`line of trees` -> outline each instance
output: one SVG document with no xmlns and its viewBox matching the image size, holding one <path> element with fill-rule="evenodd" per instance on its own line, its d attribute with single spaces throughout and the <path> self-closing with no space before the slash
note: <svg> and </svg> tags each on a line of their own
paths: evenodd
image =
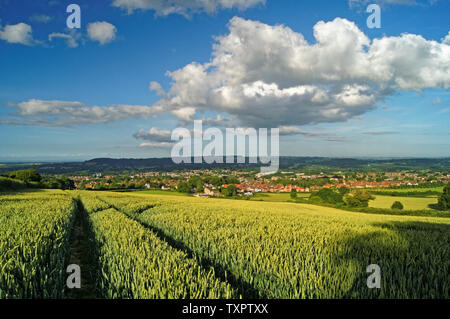
<svg viewBox="0 0 450 319">
<path fill-rule="evenodd" d="M 320 189 L 319 191 L 313 192 L 310 196 L 309 202 L 323 203 L 330 204 L 338 206 L 361 207 L 368 207 L 369 200 L 376 199 L 371 193 L 366 190 L 362 189 L 357 189 L 351 190 L 345 187 L 343 187 L 337 190 L 326 188 Z"/>
<path fill-rule="evenodd" d="M 52 177 L 44 178 L 38 173 L 36 169 L 28 169 L 24 170 L 18 170 L 10 172 L 0 176 L 0 190 L 5 191 L 16 190 L 30 188 L 37 188 L 60 189 L 74 189 L 75 187 L 73 181 L 69 179 L 64 177 L 60 178 Z"/>
<path fill-rule="evenodd" d="M 375 199 L 374 195 L 365 189 L 355 189 L 351 190 L 345 187 L 336 190 L 334 189 L 324 188 L 310 194 L 309 203 L 326 204 L 330 204 L 337 207 L 363 208 L 368 207 L 369 201 Z M 450 210 L 450 182 L 444 188 L 442 193 L 438 199 L 438 204 L 433 204 L 432 208 L 440 210 Z M 404 206 L 400 201 L 396 201 L 392 204 L 391 209 L 396 210 L 403 210 Z M 295 192 L 291 192 L 291 198 L 296 199 L 297 197 Z"/>
</svg>

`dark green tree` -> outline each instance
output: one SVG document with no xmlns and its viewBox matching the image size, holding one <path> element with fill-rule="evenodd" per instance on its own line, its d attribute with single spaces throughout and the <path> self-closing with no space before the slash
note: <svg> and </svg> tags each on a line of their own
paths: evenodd
<svg viewBox="0 0 450 319">
<path fill-rule="evenodd" d="M 358 189 L 348 192 L 343 198 L 344 203 L 348 206 L 353 207 L 368 207 L 368 203 L 370 199 L 371 200 L 375 199 L 375 198 L 372 194 L 365 190 Z"/>
<path fill-rule="evenodd" d="M 238 184 L 239 182 L 238 178 L 235 176 L 229 175 L 225 177 L 225 183 L 228 184 Z"/>
<path fill-rule="evenodd" d="M 39 182 L 41 181 L 41 177 L 39 173 L 34 169 L 29 169 L 25 170 L 19 170 L 8 173 L 8 177 L 20 180 L 27 182 Z"/>
<path fill-rule="evenodd" d="M 292 188 L 290 194 L 290 198 L 292 199 L 296 199 L 297 197 L 297 192 L 295 188 Z"/>
<path fill-rule="evenodd" d="M 318 199 L 323 202 L 331 204 L 335 204 L 339 203 L 343 201 L 342 196 L 341 194 L 331 189 L 327 188 L 323 188 L 316 192 L 311 194 L 310 198 L 314 200 L 314 199 Z"/>
<path fill-rule="evenodd" d="M 392 204 L 391 209 L 396 209 L 401 210 L 405 207 L 403 205 L 400 201 L 396 201 Z"/>
<path fill-rule="evenodd" d="M 339 193 L 343 196 L 349 192 L 350 192 L 350 189 L 349 188 L 344 186 L 344 187 L 339 188 Z"/>
<path fill-rule="evenodd" d="M 441 207 L 439 208 L 446 209 L 444 210 L 450 209 L 450 183 L 444 187 L 442 195 L 440 196 L 438 200 L 438 205 Z"/>
<path fill-rule="evenodd" d="M 204 183 L 200 178 L 196 183 L 195 189 L 196 187 L 196 192 L 203 192 L 204 187 Z"/>
<path fill-rule="evenodd" d="M 232 184 L 227 187 L 222 188 L 221 192 L 224 196 L 228 197 L 232 197 L 237 195 L 237 187 L 233 184 Z"/>
<path fill-rule="evenodd" d="M 185 182 L 181 182 L 179 183 L 177 188 L 178 192 L 185 193 L 189 193 L 191 192 L 191 188 L 189 184 Z"/>
</svg>

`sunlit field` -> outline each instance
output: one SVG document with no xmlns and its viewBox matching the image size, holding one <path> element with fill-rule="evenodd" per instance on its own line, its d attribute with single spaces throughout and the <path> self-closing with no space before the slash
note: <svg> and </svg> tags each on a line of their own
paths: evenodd
<svg viewBox="0 0 450 319">
<path fill-rule="evenodd" d="M 290 193 L 255 193 L 253 197 L 249 198 L 252 200 L 258 201 L 279 202 L 286 202 L 290 200 L 291 200 Z M 309 198 L 310 194 L 311 193 L 297 193 L 297 198 Z"/>
<path fill-rule="evenodd" d="M 273 202 L 262 202 L 126 193 L 83 191 L 45 191 L 0 196 L 0 216 L 2 233 L 0 251 L 0 295 L 4 298 L 27 297 L 62 298 L 66 294 L 62 277 L 69 258 L 70 235 L 73 230 L 74 218 L 79 218 L 84 226 L 88 245 L 84 253 L 89 256 L 88 264 L 80 265 L 81 269 L 88 267 L 93 278 L 93 284 L 97 298 L 368 298 L 449 298 L 448 274 L 450 237 L 450 218 L 440 218 L 367 214 L 305 204 Z M 366 267 L 371 264 L 379 264 L 382 272 L 381 289 L 368 289 Z"/>
<path fill-rule="evenodd" d="M 422 192 L 435 192 L 442 193 L 443 189 L 443 187 L 414 187 L 410 188 L 383 188 L 373 189 L 373 191 L 392 192 L 396 192 L 394 193 L 401 192 L 405 192 L 405 193 L 409 192 L 413 192 L 417 193 Z"/>
<path fill-rule="evenodd" d="M 437 197 L 407 197 L 393 196 L 375 195 L 376 199 L 369 202 L 369 207 L 380 208 L 391 208 L 392 204 L 396 201 L 400 201 L 403 205 L 405 210 L 419 210 L 432 209 L 428 205 L 437 203 Z"/>
</svg>

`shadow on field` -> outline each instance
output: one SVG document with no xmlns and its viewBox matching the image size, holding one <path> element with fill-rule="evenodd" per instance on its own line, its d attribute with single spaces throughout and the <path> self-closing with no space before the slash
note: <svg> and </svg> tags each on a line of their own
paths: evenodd
<svg viewBox="0 0 450 319">
<path fill-rule="evenodd" d="M 144 227 L 148 229 L 173 248 L 184 252 L 188 258 L 194 259 L 207 274 L 212 267 L 213 267 L 215 276 L 224 282 L 228 283 L 234 289 L 236 289 L 237 293 L 243 297 L 249 299 L 268 298 L 262 294 L 250 284 L 237 278 L 229 271 L 224 267 L 218 263 L 216 263 L 209 259 L 198 255 L 183 242 L 175 239 L 157 227 L 151 226 L 136 219 L 134 220 L 138 222 Z"/>
<path fill-rule="evenodd" d="M 93 248 L 94 236 L 87 219 L 87 213 L 82 202 L 79 198 L 74 199 L 77 206 L 76 218 L 71 236 L 70 245 L 70 253 L 68 257 L 68 264 L 75 264 L 81 267 L 81 289 L 70 289 L 66 288 L 66 298 L 73 299 L 96 299 L 100 297 L 100 292 L 97 286 L 96 279 L 99 274 L 98 256 L 95 249 Z"/>
<path fill-rule="evenodd" d="M 26 189 L 8 190 L 4 190 L 0 189 L 0 196 L 3 195 L 22 195 L 30 193 L 42 193 L 46 191 L 42 189 L 32 188 L 28 188 Z"/>
<path fill-rule="evenodd" d="M 449 209 L 444 209 L 438 204 L 440 203 L 434 203 L 432 204 L 428 204 L 428 207 L 435 210 L 446 212 L 447 211 L 448 213 Z"/>
<path fill-rule="evenodd" d="M 339 253 L 335 254 L 332 262 L 336 268 L 335 276 L 339 276 L 332 281 L 341 283 L 337 298 L 449 298 L 450 284 L 449 276 L 450 250 L 450 225 L 446 224 L 419 222 L 390 222 L 372 224 L 375 228 L 373 232 L 362 234 L 348 234 L 339 243 Z M 367 284 L 367 277 L 372 274 L 365 271 L 369 264 L 378 264 L 381 269 L 381 289 L 368 289 Z"/>
</svg>

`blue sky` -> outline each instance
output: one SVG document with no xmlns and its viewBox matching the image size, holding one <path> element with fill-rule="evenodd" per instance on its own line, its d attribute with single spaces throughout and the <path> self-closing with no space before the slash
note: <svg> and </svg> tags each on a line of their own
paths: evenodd
<svg viewBox="0 0 450 319">
<path fill-rule="evenodd" d="M 381 7 L 381 29 L 367 28 L 366 1 L 235 0 L 229 9 L 222 0 L 212 0 L 208 7 L 201 6 L 197 0 L 183 1 L 124 0 L 70 1 L 0 0 L 0 161 L 18 161 L 81 160 L 99 157 L 156 157 L 169 155 L 168 132 L 178 126 L 191 127 L 193 119 L 209 119 L 218 126 L 280 127 L 281 135 L 280 155 L 355 157 L 450 157 L 450 91 L 450 1 L 377 0 Z M 66 25 L 66 8 L 71 2 L 81 6 L 81 29 L 69 30 Z"/>
</svg>

